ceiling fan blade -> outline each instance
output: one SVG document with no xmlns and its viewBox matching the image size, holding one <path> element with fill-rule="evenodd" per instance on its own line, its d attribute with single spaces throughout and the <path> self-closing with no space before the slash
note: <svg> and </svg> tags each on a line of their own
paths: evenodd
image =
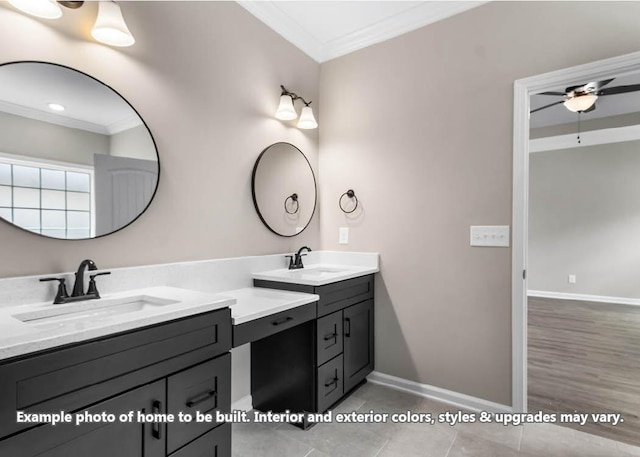
<svg viewBox="0 0 640 457">
<path fill-rule="evenodd" d="M 597 95 L 601 96 L 619 94 L 640 91 L 640 84 L 635 84 L 633 85 L 617 86 L 603 89 L 598 91 Z"/>
<path fill-rule="evenodd" d="M 543 95 L 560 96 L 565 96 L 565 93 L 561 92 L 547 91 L 548 92 L 543 92 L 536 95 Z"/>
<path fill-rule="evenodd" d="M 574 92 L 578 94 L 581 93 L 596 93 L 603 87 L 611 82 L 616 78 L 610 78 L 610 79 L 599 81 L 590 82 L 582 85 L 572 86 L 566 88 L 566 93 Z"/>
<path fill-rule="evenodd" d="M 531 114 L 544 109 L 560 104 L 565 102 L 562 100 L 540 107 L 530 111 Z"/>
<path fill-rule="evenodd" d="M 610 79 L 599 81 L 597 84 L 597 88 L 598 90 L 602 88 L 607 85 L 615 79 L 616 78 L 610 78 Z"/>
</svg>

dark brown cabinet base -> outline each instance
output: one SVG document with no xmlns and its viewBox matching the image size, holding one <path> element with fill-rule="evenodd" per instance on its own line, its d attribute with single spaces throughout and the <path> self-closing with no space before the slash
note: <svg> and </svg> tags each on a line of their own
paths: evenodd
<svg viewBox="0 0 640 457">
<path fill-rule="evenodd" d="M 254 286 L 311 293 L 321 295 L 316 310 L 316 319 L 269 337 L 252 342 L 252 392 L 255 408 L 261 410 L 323 413 L 366 379 L 374 368 L 374 283 L 373 274 L 322 286 L 310 286 L 259 280 L 254 280 Z"/>
<path fill-rule="evenodd" d="M 118 416 L 129 412 L 151 414 L 206 413 L 229 412 L 231 379 L 231 311 L 227 308 L 153 326 L 0 362 L 0 457 L 165 457 L 169 455 L 180 457 L 230 457 L 231 430 L 229 424 L 205 423 L 121 422 Z M 17 423 L 17 411 L 36 413 L 106 413 L 115 415 L 115 422 L 96 422 L 81 424 L 67 423 L 54 426 Z"/>
</svg>

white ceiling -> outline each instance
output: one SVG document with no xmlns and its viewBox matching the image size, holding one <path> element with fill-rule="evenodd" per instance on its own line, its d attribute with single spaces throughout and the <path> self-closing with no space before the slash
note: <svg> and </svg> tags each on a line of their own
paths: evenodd
<svg viewBox="0 0 640 457">
<path fill-rule="evenodd" d="M 238 1 L 238 3 L 271 28 L 318 62 L 324 62 L 446 18 L 483 4 L 486 1 Z"/>
<path fill-rule="evenodd" d="M 633 92 L 625 94 L 619 94 L 599 97 L 594 111 L 580 115 L 582 121 L 603 118 L 618 115 L 640 112 L 640 92 Z M 562 103 L 530 115 L 530 127 L 534 128 L 572 123 L 577 122 L 578 114 L 567 110 Z M 531 110 L 564 99 L 559 96 L 533 95 L 530 102 Z M 616 78 L 607 85 L 608 88 L 625 85 L 640 84 L 640 73 Z M 590 81 L 578 81 L 573 84 L 567 86 L 584 85 Z M 559 87 L 550 91 L 564 92 L 567 87 Z"/>
<path fill-rule="evenodd" d="M 31 62 L 0 66 L 0 111 L 68 127 L 109 135 L 140 125 L 142 122 L 135 112 L 119 95 L 103 84 L 83 74 L 60 66 Z M 65 106 L 65 112 L 53 112 L 48 106 L 49 103 L 56 103 Z"/>
</svg>

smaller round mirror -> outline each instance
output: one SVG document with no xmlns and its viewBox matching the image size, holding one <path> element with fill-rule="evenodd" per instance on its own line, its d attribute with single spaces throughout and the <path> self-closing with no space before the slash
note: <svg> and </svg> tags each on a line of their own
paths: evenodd
<svg viewBox="0 0 640 457">
<path fill-rule="evenodd" d="M 298 148 L 288 143 L 281 142 L 273 144 L 262 151 L 254 166 L 252 180 L 252 192 L 254 204 L 259 217 L 269 230 L 278 235 L 288 237 L 295 236 L 306 228 L 309 224 L 315 211 L 317 196 L 315 176 L 307 158 Z"/>
</svg>

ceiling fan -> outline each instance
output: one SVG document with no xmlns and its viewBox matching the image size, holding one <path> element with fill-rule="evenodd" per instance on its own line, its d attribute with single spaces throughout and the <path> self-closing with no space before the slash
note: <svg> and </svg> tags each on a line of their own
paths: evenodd
<svg viewBox="0 0 640 457">
<path fill-rule="evenodd" d="M 598 97 L 640 91 L 640 84 L 627 85 L 611 87 L 604 87 L 613 81 L 614 78 L 605 80 L 592 82 L 582 85 L 567 87 L 564 92 L 544 92 L 538 95 L 561 96 L 565 98 L 555 102 L 530 111 L 530 113 L 534 113 L 562 103 L 569 111 L 581 113 L 587 113 L 596 109 L 595 103 Z"/>
</svg>

